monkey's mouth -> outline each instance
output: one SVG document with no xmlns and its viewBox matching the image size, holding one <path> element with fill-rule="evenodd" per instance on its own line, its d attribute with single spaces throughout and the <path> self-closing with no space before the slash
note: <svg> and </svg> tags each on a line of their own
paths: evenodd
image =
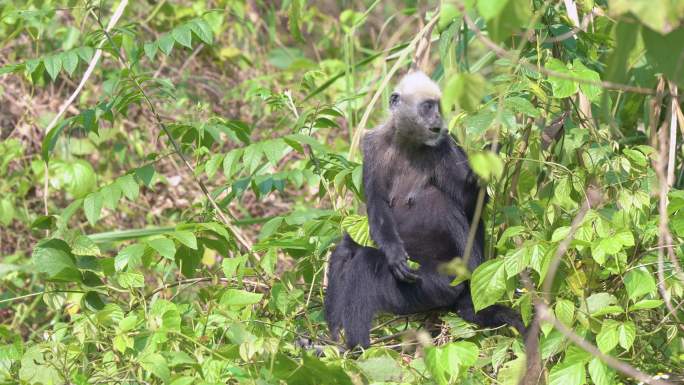
<svg viewBox="0 0 684 385">
<path fill-rule="evenodd" d="M 432 127 L 428 129 L 430 130 L 430 131 L 434 133 L 440 133 L 442 129 L 441 127 Z"/>
</svg>

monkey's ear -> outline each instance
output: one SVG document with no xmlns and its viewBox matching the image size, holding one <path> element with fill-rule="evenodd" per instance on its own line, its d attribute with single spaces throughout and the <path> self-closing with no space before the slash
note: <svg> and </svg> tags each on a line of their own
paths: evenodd
<svg viewBox="0 0 684 385">
<path fill-rule="evenodd" d="M 389 103 L 390 108 L 393 108 L 398 104 L 400 96 L 399 95 L 397 92 L 393 92 L 390 97 L 389 102 Z"/>
</svg>

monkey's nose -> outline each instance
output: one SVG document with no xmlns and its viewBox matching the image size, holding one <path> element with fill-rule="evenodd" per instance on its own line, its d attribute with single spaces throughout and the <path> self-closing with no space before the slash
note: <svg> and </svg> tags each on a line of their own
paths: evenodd
<svg viewBox="0 0 684 385">
<path fill-rule="evenodd" d="M 441 127 L 432 127 L 431 126 L 430 131 L 434 133 L 439 133 L 441 131 Z"/>
</svg>

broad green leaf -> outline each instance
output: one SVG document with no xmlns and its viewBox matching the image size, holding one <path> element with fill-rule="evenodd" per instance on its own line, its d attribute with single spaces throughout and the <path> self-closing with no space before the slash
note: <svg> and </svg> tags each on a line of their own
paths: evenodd
<svg viewBox="0 0 684 385">
<path fill-rule="evenodd" d="M 188 48 L 192 48 L 191 41 L 191 30 L 189 25 L 183 24 L 173 29 L 171 33 L 176 42 Z"/>
<path fill-rule="evenodd" d="M 174 37 L 169 33 L 163 35 L 159 38 L 157 42 L 160 50 L 166 55 L 169 55 L 174 45 Z"/>
<path fill-rule="evenodd" d="M 238 307 L 244 307 L 250 305 L 255 304 L 259 302 L 264 295 L 259 293 L 254 293 L 242 290 L 236 289 L 229 289 L 221 296 L 220 303 L 223 306 L 229 307 L 233 306 Z"/>
<path fill-rule="evenodd" d="M 239 164 L 238 160 L 239 160 L 243 153 L 242 149 L 234 149 L 227 153 L 223 161 L 223 172 L 226 179 L 231 180 L 232 178 L 239 169 Z"/>
<path fill-rule="evenodd" d="M 556 303 L 554 309 L 555 314 L 558 319 L 564 324 L 571 328 L 574 320 L 574 314 L 575 308 L 573 302 L 565 299 L 559 299 Z"/>
<path fill-rule="evenodd" d="M 132 201 L 136 200 L 138 196 L 139 192 L 139 187 L 132 174 L 127 174 L 116 179 L 116 183 L 122 191 L 124 195 L 128 199 Z"/>
<path fill-rule="evenodd" d="M 614 385 L 614 372 L 610 369 L 598 358 L 593 358 L 588 365 L 588 369 L 590 377 L 595 385 Z"/>
<path fill-rule="evenodd" d="M 154 60 L 157 51 L 159 47 L 157 42 L 156 41 L 154 42 L 146 42 L 143 47 L 145 54 L 150 61 Z"/>
<path fill-rule="evenodd" d="M 81 282 L 81 272 L 76 268 L 75 260 L 67 243 L 58 239 L 49 239 L 39 242 L 34 249 L 32 255 L 33 264 L 38 272 L 46 273 L 50 280 L 70 282 Z"/>
<path fill-rule="evenodd" d="M 46 70 L 52 79 L 55 80 L 60 71 L 62 67 L 62 58 L 60 54 L 56 54 L 47 57 L 43 60 Z"/>
<path fill-rule="evenodd" d="M 585 364 L 582 362 L 567 363 L 563 362 L 553 366 L 549 374 L 549 385 L 581 385 L 586 383 L 586 379 Z"/>
<path fill-rule="evenodd" d="M 630 300 L 635 301 L 647 294 L 655 293 L 656 289 L 656 284 L 652 273 L 648 271 L 645 267 L 640 267 L 629 271 L 624 277 L 624 282 L 627 293 Z"/>
<path fill-rule="evenodd" d="M 607 354 L 618 345 L 618 328 L 620 325 L 620 323 L 613 320 L 607 319 L 603 321 L 602 327 L 600 331 L 596 337 L 596 341 L 597 345 L 602 352 Z"/>
<path fill-rule="evenodd" d="M 206 44 L 213 44 L 213 34 L 211 28 L 207 22 L 201 19 L 195 19 L 188 23 L 190 27 L 197 37 Z"/>
<path fill-rule="evenodd" d="M 356 215 L 351 215 L 346 217 L 342 220 L 341 225 L 342 229 L 349 234 L 354 241 L 359 244 L 365 246 L 369 246 L 373 245 L 370 235 L 368 222 L 368 218 L 366 216 Z"/>
<path fill-rule="evenodd" d="M 521 28 L 528 26 L 532 17 L 532 11 L 531 2 L 527 0 L 501 0 L 506 3 L 502 10 L 499 11 L 497 16 L 487 22 L 487 31 L 494 41 L 502 42 L 509 38 L 517 31 Z M 495 0 L 487 0 L 492 4 Z"/>
<path fill-rule="evenodd" d="M 469 112 L 473 112 L 478 109 L 483 96 L 484 96 L 487 84 L 485 79 L 481 75 L 472 73 L 458 73 L 453 75 L 448 79 L 444 88 L 442 99 L 442 107 L 444 111 L 451 111 L 453 106 L 456 105 L 462 109 Z"/>
<path fill-rule="evenodd" d="M 636 326 L 634 322 L 630 321 L 623 322 L 618 328 L 618 338 L 620 346 L 626 350 L 629 350 L 633 343 L 636 337 Z"/>
<path fill-rule="evenodd" d="M 603 308 L 608 306 L 617 304 L 618 302 L 617 298 L 613 295 L 609 293 L 604 292 L 593 294 L 587 298 L 587 307 L 590 314 L 596 313 Z"/>
<path fill-rule="evenodd" d="M 78 63 L 78 56 L 75 50 L 71 50 L 61 54 L 61 58 L 63 67 L 67 73 L 71 76 L 77 67 Z"/>
<path fill-rule="evenodd" d="M 478 0 L 476 4 L 478 12 L 485 20 L 489 20 L 499 15 L 508 2 L 508 0 Z"/>
<path fill-rule="evenodd" d="M 471 293 L 475 310 L 478 311 L 497 302 L 502 297 L 506 290 L 506 275 L 504 261 L 503 259 L 492 259 L 477 267 L 473 273 L 471 279 Z"/>
<path fill-rule="evenodd" d="M 148 353 L 141 356 L 138 360 L 141 366 L 147 371 L 153 374 L 160 379 L 166 383 L 168 383 L 170 379 L 171 373 L 166 360 L 161 354 L 157 353 Z"/>
<path fill-rule="evenodd" d="M 197 249 L 197 241 L 196 237 L 194 233 L 190 231 L 176 231 L 170 234 L 183 244 L 192 249 Z"/>
<path fill-rule="evenodd" d="M 629 307 L 629 310 L 636 310 L 651 309 L 659 307 L 663 305 L 665 303 L 661 300 L 653 299 L 650 300 L 646 299 L 647 300 L 642 300 L 633 305 Z"/>
<path fill-rule="evenodd" d="M 382 382 L 388 382 L 386 381 L 396 382 L 401 381 L 402 375 L 402 369 L 399 365 L 396 360 L 385 356 L 383 357 L 374 357 L 361 361 L 357 361 L 356 363 L 367 377 L 373 381 Z"/>
<path fill-rule="evenodd" d="M 144 244 L 137 243 L 127 246 L 120 251 L 115 258 L 115 262 L 114 266 L 117 271 L 121 271 L 128 266 L 135 267 L 142 263 L 142 257 L 145 253 L 146 247 Z"/>
<path fill-rule="evenodd" d="M 91 226 L 94 226 L 98 220 L 99 220 L 103 203 L 103 195 L 99 192 L 94 192 L 85 197 L 83 204 L 85 215 L 87 219 Z"/>
<path fill-rule="evenodd" d="M 175 256 L 176 250 L 174 242 L 170 239 L 163 237 L 165 238 L 158 238 L 147 241 L 147 243 L 152 249 L 156 250 L 159 254 L 165 258 L 173 261 Z"/>
<path fill-rule="evenodd" d="M 475 152 L 469 158 L 470 163 L 474 172 L 484 180 L 487 181 L 493 179 L 499 179 L 503 172 L 504 166 L 502 161 L 498 155 L 491 151 Z"/>
<path fill-rule="evenodd" d="M 141 274 L 132 272 L 122 271 L 117 274 L 117 281 L 121 287 L 126 289 L 135 288 L 140 288 L 144 287 L 144 276 Z"/>
<path fill-rule="evenodd" d="M 548 79 L 548 80 L 552 87 L 552 93 L 554 98 L 565 98 L 574 95 L 578 90 L 577 84 L 572 80 L 565 78 L 555 77 L 551 74 Z M 574 77 L 574 76 L 563 62 L 555 58 L 551 58 L 546 62 L 545 67 L 549 71 L 570 77 Z"/>
<path fill-rule="evenodd" d="M 585 94 L 590 101 L 597 101 L 601 94 L 602 90 L 600 85 L 601 79 L 598 73 L 586 67 L 579 59 L 575 59 L 573 62 L 572 74 L 577 78 L 587 81 L 585 82 L 578 82 L 580 90 Z"/>
</svg>

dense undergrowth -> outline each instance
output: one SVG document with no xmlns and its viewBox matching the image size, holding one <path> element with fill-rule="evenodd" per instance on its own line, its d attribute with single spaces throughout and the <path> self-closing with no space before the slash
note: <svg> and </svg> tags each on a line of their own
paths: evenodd
<svg viewBox="0 0 684 385">
<path fill-rule="evenodd" d="M 525 341 L 511 329 L 480 330 L 450 313 L 376 319 L 370 350 L 341 353 L 328 337 L 322 311 L 326 256 L 344 229 L 360 242 L 368 241 L 358 143 L 363 131 L 382 121 L 393 82 L 408 69 L 417 51 L 426 72 L 444 87 L 443 107 L 451 133 L 467 151 L 473 167 L 487 185 L 490 200 L 482 212 L 487 228 L 487 261 L 469 277 L 476 307 L 500 302 L 518 309 L 528 324 L 540 320 L 541 381 L 556 385 L 625 384 L 663 379 L 674 383 L 684 378 L 684 276 L 681 270 L 684 223 L 684 167 L 680 136 L 684 125 L 679 88 L 684 85 L 684 0 L 467 0 L 463 2 L 251 0 L 156 2 L 0 1 L 0 384 L 359 384 L 363 383 L 444 384 L 516 384 L 525 370 Z M 630 366 L 615 371 L 595 352 L 570 342 L 575 337 Z M 296 342 L 309 338 L 324 349 L 320 357 L 302 350 Z"/>
</svg>

